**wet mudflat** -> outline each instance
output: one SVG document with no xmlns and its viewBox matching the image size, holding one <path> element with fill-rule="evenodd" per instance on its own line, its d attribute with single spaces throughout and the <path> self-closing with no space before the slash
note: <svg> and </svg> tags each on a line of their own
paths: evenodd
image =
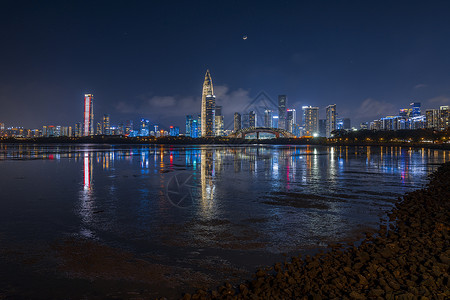
<svg viewBox="0 0 450 300">
<path fill-rule="evenodd" d="M 217 286 L 225 281 L 236 284 L 248 279 L 259 266 L 267 266 L 298 253 L 311 254 L 333 243 L 358 240 L 364 237 L 364 232 L 375 232 L 378 228 L 380 219 L 390 211 L 398 197 L 407 192 L 423 187 L 429 174 L 450 157 L 448 152 L 424 149 L 357 147 L 336 147 L 332 148 L 275 146 L 234 147 L 230 146 L 169 147 L 165 146 L 41 146 L 1 145 L 0 158 L 0 265 L 0 298 L 90 298 L 179 297 L 183 291 L 193 293 L 196 289 Z"/>
</svg>

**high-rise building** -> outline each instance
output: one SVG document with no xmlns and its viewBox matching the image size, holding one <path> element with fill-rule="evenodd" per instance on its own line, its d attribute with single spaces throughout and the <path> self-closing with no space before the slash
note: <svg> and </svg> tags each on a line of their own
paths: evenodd
<svg viewBox="0 0 450 300">
<path fill-rule="evenodd" d="M 304 134 L 307 136 L 314 136 L 319 134 L 319 108 L 317 107 L 308 106 L 304 106 L 302 107 L 303 113 L 303 120 Z"/>
<path fill-rule="evenodd" d="M 126 121 L 125 130 L 125 135 L 129 135 L 132 134 L 132 133 L 134 129 L 133 122 L 132 120 L 128 120 Z"/>
<path fill-rule="evenodd" d="M 5 128 L 5 127 L 4 123 L 0 123 L 0 129 L 2 132 Z"/>
<path fill-rule="evenodd" d="M 215 113 L 215 136 L 224 136 L 224 119 L 222 113 L 222 106 L 216 106 Z"/>
<path fill-rule="evenodd" d="M 194 138 L 198 138 L 199 136 L 200 130 L 198 122 L 197 118 L 196 120 L 195 118 L 192 122 L 191 126 L 190 137 Z"/>
<path fill-rule="evenodd" d="M 172 136 L 176 137 L 179 136 L 179 127 L 177 126 L 170 126 L 169 131 L 169 135 Z"/>
<path fill-rule="evenodd" d="M 421 103 L 419 102 L 414 102 L 410 104 L 411 108 L 411 117 L 417 117 L 421 115 Z"/>
<path fill-rule="evenodd" d="M 360 130 L 367 130 L 369 129 L 369 125 L 368 122 L 363 122 L 361 123 L 360 124 Z"/>
<path fill-rule="evenodd" d="M 286 130 L 292 133 L 294 133 L 295 126 L 293 126 L 297 123 L 296 120 L 296 110 L 294 109 L 287 109 L 286 120 Z"/>
<path fill-rule="evenodd" d="M 426 112 L 425 117 L 426 115 L 426 128 L 433 129 L 438 129 L 439 127 L 439 110 L 437 109 L 427 109 Z"/>
<path fill-rule="evenodd" d="M 276 115 L 275 114 L 272 118 L 272 124 L 273 128 L 279 128 L 278 125 L 279 117 Z"/>
<path fill-rule="evenodd" d="M 406 119 L 411 117 L 412 115 L 412 109 L 410 108 L 404 108 L 399 110 L 399 116 L 400 116 Z"/>
<path fill-rule="evenodd" d="M 140 136 L 149 136 L 150 132 L 150 123 L 148 119 L 146 119 L 142 118 L 140 124 Z"/>
<path fill-rule="evenodd" d="M 241 128 L 241 114 L 240 114 L 237 112 L 235 112 L 234 115 L 234 132 L 236 132 L 240 130 L 241 130 L 242 126 Z"/>
<path fill-rule="evenodd" d="M 439 113 L 439 128 L 440 130 L 444 130 L 450 127 L 450 106 L 440 106 Z"/>
<path fill-rule="evenodd" d="M 213 89 L 213 85 L 211 77 L 209 70 L 207 70 L 205 76 L 202 93 L 201 121 L 201 133 L 202 137 L 214 137 L 215 131 L 215 97 Z"/>
<path fill-rule="evenodd" d="M 322 137 L 326 137 L 326 119 L 319 119 L 319 136 Z"/>
<path fill-rule="evenodd" d="M 278 98 L 278 128 L 281 129 L 286 129 L 286 114 L 287 96 L 285 95 L 279 95 Z"/>
<path fill-rule="evenodd" d="M 249 127 L 252 128 L 256 128 L 257 126 L 257 113 L 255 111 L 251 111 L 248 113 L 248 117 Z"/>
<path fill-rule="evenodd" d="M 74 132 L 74 136 L 77 137 L 81 137 L 82 135 L 82 129 L 83 127 L 81 122 L 77 122 L 76 124 L 75 122 Z"/>
<path fill-rule="evenodd" d="M 273 128 L 273 110 L 267 109 L 264 112 L 264 127 L 269 128 Z"/>
<path fill-rule="evenodd" d="M 103 116 L 102 133 L 102 134 L 107 135 L 111 135 L 110 128 L 110 116 L 108 114 L 104 114 Z"/>
<path fill-rule="evenodd" d="M 191 136 L 191 131 L 193 119 L 192 115 L 186 115 L 186 136 Z"/>
<path fill-rule="evenodd" d="M 97 122 L 96 131 L 96 133 L 97 135 L 101 135 L 102 133 L 102 124 L 101 122 Z"/>
<path fill-rule="evenodd" d="M 83 135 L 85 136 L 94 135 L 94 124 L 93 103 L 93 95 L 91 94 L 85 94 L 84 103 L 84 126 Z"/>
<path fill-rule="evenodd" d="M 332 104 L 334 105 L 328 105 L 326 108 L 326 137 L 329 138 L 331 137 L 331 132 L 335 130 L 336 130 L 336 104 Z"/>
</svg>

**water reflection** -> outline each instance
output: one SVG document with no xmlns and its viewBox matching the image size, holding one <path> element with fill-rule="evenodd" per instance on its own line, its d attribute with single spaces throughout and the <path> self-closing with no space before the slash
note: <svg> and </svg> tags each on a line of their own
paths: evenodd
<svg viewBox="0 0 450 300">
<path fill-rule="evenodd" d="M 328 239 L 338 239 L 350 233 L 356 226 L 376 224 L 382 212 L 390 208 L 397 196 L 423 185 L 426 181 L 426 176 L 436 168 L 436 164 L 449 160 L 448 151 L 399 147 L 344 147 L 282 146 L 249 146 L 245 147 L 203 146 L 182 147 L 154 145 L 130 146 L 102 146 L 96 145 L 74 146 L 44 146 L 0 145 L 0 160 L 32 159 L 37 161 L 35 165 L 23 164 L 25 170 L 29 166 L 29 176 L 38 176 L 34 168 L 41 166 L 40 170 L 58 170 L 64 185 L 69 188 L 75 185 L 71 178 L 78 175 L 75 200 L 64 191 L 42 189 L 42 193 L 55 193 L 51 196 L 75 202 L 73 210 L 78 219 L 77 232 L 89 237 L 114 236 L 118 239 L 151 241 L 151 246 L 160 247 L 166 239 L 181 239 L 177 245 L 211 247 L 235 240 L 241 241 L 235 248 L 243 247 L 247 243 L 259 243 L 271 251 L 284 251 L 293 248 L 292 239 L 301 245 L 316 245 Z M 184 211 L 172 206 L 166 196 L 166 184 L 178 172 L 192 173 L 194 205 Z M 59 208 L 49 206 L 48 210 L 56 214 Z M 39 165 L 51 159 L 58 163 Z M 0 182 L 0 189 L 7 191 L 8 187 Z M 176 225 L 176 233 L 167 231 Z"/>
</svg>

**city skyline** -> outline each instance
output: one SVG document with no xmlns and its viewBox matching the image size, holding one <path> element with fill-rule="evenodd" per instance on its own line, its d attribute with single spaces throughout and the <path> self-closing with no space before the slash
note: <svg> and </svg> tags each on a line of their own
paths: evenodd
<svg viewBox="0 0 450 300">
<path fill-rule="evenodd" d="M 444 1 L 395 3 L 379 1 L 370 5 L 353 1 L 346 5 L 330 2 L 308 4 L 295 2 L 275 3 L 214 3 L 206 6 L 201 3 L 153 4 L 142 3 L 125 6 L 114 4 L 85 3 L 81 1 L 72 4 L 52 2 L 27 6 L 12 2 L 5 3 L 0 18 L 4 46 L 0 51 L 2 66 L 0 73 L 0 122 L 33 128 L 48 124 L 75 124 L 84 110 L 79 104 L 80 95 L 88 93 L 95 95 L 95 110 L 99 115 L 109 114 L 112 120 L 136 120 L 147 118 L 158 124 L 172 124 L 182 128 L 184 115 L 195 115 L 201 103 L 201 75 L 207 67 L 214 72 L 216 98 L 222 100 L 224 120 L 232 120 L 234 111 L 242 111 L 262 90 L 276 99 L 277 95 L 288 95 L 290 107 L 300 111 L 302 106 L 309 105 L 323 108 L 335 102 L 342 117 L 357 115 L 354 124 L 378 118 L 398 110 L 404 103 L 421 102 L 423 109 L 450 104 L 450 95 L 447 52 L 450 21 L 446 16 L 450 4 Z M 87 15 L 97 16 L 86 22 Z"/>
</svg>

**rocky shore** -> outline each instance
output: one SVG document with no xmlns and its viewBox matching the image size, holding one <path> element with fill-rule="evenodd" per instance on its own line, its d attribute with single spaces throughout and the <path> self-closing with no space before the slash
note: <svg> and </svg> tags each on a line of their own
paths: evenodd
<svg viewBox="0 0 450 300">
<path fill-rule="evenodd" d="M 358 247 L 352 244 L 342 245 L 330 245 L 330 251 L 312 256 L 300 257 L 293 257 L 288 261 L 276 264 L 272 267 L 258 270 L 255 274 L 253 280 L 237 285 L 226 283 L 213 290 L 199 290 L 194 294 L 185 294 L 181 299 L 450 299 L 450 280 L 449 276 L 450 260 L 450 216 L 450 163 L 446 163 L 430 176 L 430 181 L 426 188 L 409 193 L 398 199 L 396 206 L 388 215 L 389 219 L 386 225 L 381 225 L 379 231 L 372 235 L 368 234 Z"/>
</svg>

